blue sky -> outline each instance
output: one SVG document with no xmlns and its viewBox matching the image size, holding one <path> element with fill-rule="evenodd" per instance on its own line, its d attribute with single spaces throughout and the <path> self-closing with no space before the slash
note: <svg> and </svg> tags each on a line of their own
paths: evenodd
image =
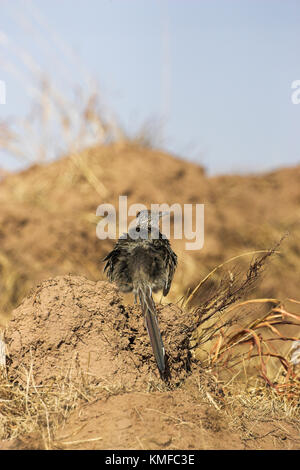
<svg viewBox="0 0 300 470">
<path fill-rule="evenodd" d="M 238 172 L 260 172 L 282 166 L 300 163 L 300 105 L 291 104 L 291 83 L 300 78 L 300 2 L 296 0 L 16 0 L 0 0 L 0 29 L 16 47 L 28 52 L 42 68 L 56 78 L 60 88 L 68 93 L 69 81 L 84 87 L 85 72 L 96 77 L 100 86 L 102 102 L 114 112 L 128 132 L 134 133 L 147 121 L 161 123 L 161 146 L 175 154 L 203 164 L 210 174 Z M 1 56 L 15 63 L 14 50 L 0 43 L 0 79 L 6 82 L 6 105 L 0 105 L 0 119 L 23 116 L 29 111 L 32 98 L 24 93 L 24 89 L 14 75 L 1 66 Z M 49 39 L 44 28 L 39 25 L 39 36 L 34 36 L 26 22 L 36 7 L 61 40 L 60 46 Z M 0 166 L 16 169 L 17 163 L 2 152 Z M 62 50 L 69 47 L 79 58 L 72 62 L 71 57 Z M 43 33 L 46 40 L 49 55 L 43 52 L 41 40 Z M 24 68 L 29 83 L 33 80 Z"/>
</svg>

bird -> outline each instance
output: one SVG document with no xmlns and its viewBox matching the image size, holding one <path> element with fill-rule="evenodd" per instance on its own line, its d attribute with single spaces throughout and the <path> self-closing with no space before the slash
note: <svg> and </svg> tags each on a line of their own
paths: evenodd
<svg viewBox="0 0 300 470">
<path fill-rule="evenodd" d="M 106 262 L 104 271 L 111 282 L 115 282 L 121 292 L 133 292 L 135 304 L 139 300 L 144 317 L 153 352 L 161 377 L 165 377 L 166 365 L 165 350 L 158 323 L 155 304 L 152 293 L 161 291 L 165 297 L 169 292 L 177 264 L 177 256 L 171 247 L 169 240 L 159 230 L 159 220 L 168 212 L 143 210 L 138 212 L 135 220 L 134 227 L 130 229 L 118 239 L 112 251 L 102 260 Z"/>
</svg>

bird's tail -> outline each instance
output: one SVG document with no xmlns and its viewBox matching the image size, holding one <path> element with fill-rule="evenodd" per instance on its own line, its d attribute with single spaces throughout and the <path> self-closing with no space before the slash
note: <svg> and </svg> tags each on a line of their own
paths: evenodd
<svg viewBox="0 0 300 470">
<path fill-rule="evenodd" d="M 152 295 L 151 289 L 149 285 L 143 283 L 139 283 L 136 290 L 137 294 L 138 294 L 141 306 L 145 319 L 146 326 L 150 340 L 152 348 L 160 373 L 163 375 L 165 370 L 165 351 L 160 331 L 156 314 L 156 310 L 154 301 Z"/>
</svg>

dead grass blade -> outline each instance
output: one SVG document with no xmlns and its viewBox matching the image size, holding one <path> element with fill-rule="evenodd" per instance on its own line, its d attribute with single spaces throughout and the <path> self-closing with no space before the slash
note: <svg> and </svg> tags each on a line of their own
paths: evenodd
<svg viewBox="0 0 300 470">
<path fill-rule="evenodd" d="M 261 376 L 267 384 L 279 393 L 289 399 L 300 399 L 300 371 L 297 371 L 289 358 L 280 352 L 269 349 L 268 344 L 275 342 L 292 342 L 296 340 L 296 336 L 288 336 L 279 329 L 287 325 L 295 327 L 300 331 L 300 316 L 290 313 L 283 307 L 274 307 L 266 314 L 261 318 L 254 321 L 248 327 L 232 331 L 226 335 L 219 333 L 212 342 L 211 355 L 209 360 L 210 366 L 225 367 L 233 373 L 239 364 L 250 364 L 254 359 L 258 359 L 258 365 Z M 273 373 L 271 378 L 267 365 L 272 361 L 276 365 L 276 361 L 283 369 L 283 373 L 280 374 L 280 383 L 278 383 L 278 373 L 281 367 L 275 366 L 275 374 Z M 248 350 L 242 350 L 241 347 L 248 344 Z M 286 321 L 286 317 L 291 317 L 294 321 Z M 269 336 L 267 332 L 275 333 L 275 336 Z M 278 327 L 273 327 L 275 322 Z"/>
</svg>

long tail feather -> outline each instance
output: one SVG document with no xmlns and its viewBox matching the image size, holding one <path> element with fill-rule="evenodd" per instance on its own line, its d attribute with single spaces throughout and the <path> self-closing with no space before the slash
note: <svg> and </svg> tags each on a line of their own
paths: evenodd
<svg viewBox="0 0 300 470">
<path fill-rule="evenodd" d="M 138 293 L 142 309 L 145 319 L 145 321 L 153 352 L 159 369 L 162 375 L 165 370 L 165 351 L 159 327 L 158 322 L 156 315 L 155 303 L 152 297 L 151 289 L 147 286 L 143 285 L 138 285 Z"/>
</svg>

